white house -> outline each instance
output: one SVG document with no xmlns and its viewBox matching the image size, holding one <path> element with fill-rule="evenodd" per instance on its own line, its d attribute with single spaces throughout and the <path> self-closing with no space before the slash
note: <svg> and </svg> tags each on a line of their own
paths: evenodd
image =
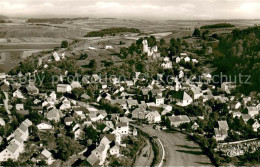
<svg viewBox="0 0 260 167">
<path fill-rule="evenodd" d="M 55 61 L 60 61 L 60 57 L 57 52 L 53 52 L 53 56 Z"/>
<path fill-rule="evenodd" d="M 259 114 L 259 111 L 257 107 L 247 107 L 248 113 L 252 118 L 253 116 L 253 118 Z"/>
<path fill-rule="evenodd" d="M 181 60 L 181 58 L 179 57 L 176 58 L 176 63 L 179 63 Z"/>
<path fill-rule="evenodd" d="M 50 152 L 46 149 L 44 149 L 36 158 L 36 162 L 43 161 L 44 161 L 49 165 L 50 165 L 55 161 L 53 157 L 52 158 L 52 153 Z"/>
<path fill-rule="evenodd" d="M 0 152 L 0 162 L 5 161 L 9 160 L 7 159 L 17 160 L 19 156 L 19 154 L 23 152 L 24 148 L 24 141 L 26 141 L 27 140 L 29 136 L 29 132 L 28 128 L 32 125 L 32 122 L 30 120 L 26 119 L 26 120 L 22 122 L 20 126 L 16 129 L 14 133 L 7 137 L 7 141 L 8 140 L 12 139 L 9 144 L 5 149 Z"/>
<path fill-rule="evenodd" d="M 106 45 L 105 48 L 106 49 L 112 49 L 114 48 L 110 45 Z"/>
<path fill-rule="evenodd" d="M 5 126 L 5 122 L 0 116 L 0 126 Z"/>
<path fill-rule="evenodd" d="M 104 163 L 107 156 L 107 152 L 110 147 L 109 143 L 110 144 L 109 138 L 108 140 L 105 136 L 101 139 L 99 146 L 90 153 L 94 155 L 99 159 L 99 162 L 100 160 L 99 165 L 103 165 L 103 163 Z M 89 160 L 89 158 L 86 159 Z"/>
<path fill-rule="evenodd" d="M 255 133 L 256 132 L 257 132 L 260 127 L 260 124 L 256 119 L 254 123 L 252 126 L 252 127 Z"/>
<path fill-rule="evenodd" d="M 23 99 L 24 97 L 21 92 L 20 90 L 16 90 L 13 94 L 13 97 L 16 98 Z"/>
<path fill-rule="evenodd" d="M 228 132 L 229 128 L 227 122 L 228 121 L 218 121 L 218 124 L 219 128 L 214 128 L 215 136 L 214 136 L 217 142 L 218 141 L 224 141 L 227 136 L 228 136 Z"/>
<path fill-rule="evenodd" d="M 128 123 L 123 122 L 119 122 L 116 124 L 116 128 L 115 131 L 123 135 L 128 135 L 129 131 L 129 128 Z"/>
<path fill-rule="evenodd" d="M 148 112 L 146 116 L 147 121 L 151 123 L 157 123 L 161 122 L 161 115 L 157 112 L 159 111 L 151 111 L 153 112 Z"/>
<path fill-rule="evenodd" d="M 53 127 L 50 123 L 46 122 L 43 122 L 37 125 L 38 130 L 49 130 L 53 129 Z"/>
<path fill-rule="evenodd" d="M 160 96 L 156 96 L 155 101 L 156 106 L 159 106 L 164 104 L 164 98 Z"/>
<path fill-rule="evenodd" d="M 190 62 L 191 59 L 189 57 L 185 57 L 184 60 L 186 62 Z"/>
<path fill-rule="evenodd" d="M 111 155 L 114 155 L 119 156 L 120 153 L 119 150 L 120 149 L 118 145 L 114 145 L 112 148 L 111 147 L 109 151 Z"/>
<path fill-rule="evenodd" d="M 57 92 L 66 93 L 66 92 L 70 93 L 72 91 L 72 87 L 70 85 L 66 84 L 58 84 L 57 87 Z"/>
</svg>

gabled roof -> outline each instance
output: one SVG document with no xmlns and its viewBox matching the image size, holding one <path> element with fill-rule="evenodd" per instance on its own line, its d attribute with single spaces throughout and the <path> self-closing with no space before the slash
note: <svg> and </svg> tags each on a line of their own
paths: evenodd
<svg viewBox="0 0 260 167">
<path fill-rule="evenodd" d="M 124 122 L 118 122 L 116 125 L 116 127 L 124 127 L 128 126 L 128 124 Z"/>
<path fill-rule="evenodd" d="M 172 99 L 173 98 L 181 100 L 192 100 L 192 98 L 184 91 L 176 91 L 178 92 L 174 91 L 170 91 L 169 94 L 172 95 Z"/>
<path fill-rule="evenodd" d="M 229 128 L 227 122 L 228 121 L 218 121 L 218 123 L 219 129 L 228 130 Z"/>
<path fill-rule="evenodd" d="M 90 165 L 94 166 L 95 164 L 99 163 L 99 159 L 96 155 L 92 154 L 87 158 L 87 162 L 88 161 Z"/>
<path fill-rule="evenodd" d="M 138 101 L 137 100 L 129 99 L 127 101 L 128 105 L 138 105 Z"/>
<path fill-rule="evenodd" d="M 51 152 L 50 152 L 46 149 L 45 149 L 40 153 L 47 158 L 49 158 L 51 156 Z"/>
<path fill-rule="evenodd" d="M 17 150 L 18 152 L 19 146 L 19 145 L 13 142 L 11 142 L 7 147 L 7 148 L 10 152 L 15 153 Z"/>
</svg>

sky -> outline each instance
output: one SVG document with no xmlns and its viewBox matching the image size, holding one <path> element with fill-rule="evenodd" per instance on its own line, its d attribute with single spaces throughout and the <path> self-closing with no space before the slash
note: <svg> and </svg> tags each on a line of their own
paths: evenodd
<svg viewBox="0 0 260 167">
<path fill-rule="evenodd" d="M 260 0 L 0 0 L 0 15 L 4 15 L 12 17 L 26 17 L 30 18 L 41 17 L 89 17 L 108 18 L 151 19 L 174 20 L 194 20 L 199 19 L 203 20 L 218 19 L 260 19 Z"/>
</svg>

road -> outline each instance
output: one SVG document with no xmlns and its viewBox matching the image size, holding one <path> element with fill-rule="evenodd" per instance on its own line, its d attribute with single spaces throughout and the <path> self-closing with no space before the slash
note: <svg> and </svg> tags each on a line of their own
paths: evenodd
<svg viewBox="0 0 260 167">
<path fill-rule="evenodd" d="M 178 132 L 172 133 L 166 133 L 166 132 L 153 129 L 152 126 L 146 125 L 144 125 L 142 129 L 142 130 L 147 132 L 153 135 L 158 137 L 160 139 L 164 146 L 166 154 L 165 157 L 166 162 L 164 162 L 163 166 L 209 166 L 209 165 L 213 166 L 209 158 L 204 154 L 200 148 L 195 142 L 188 140 L 184 134 Z"/>
<path fill-rule="evenodd" d="M 9 93 L 5 92 L 4 93 L 6 99 L 4 101 L 4 105 L 6 110 L 9 116 L 10 114 L 11 116 L 11 113 L 8 106 L 9 99 L 8 94 Z"/>
</svg>

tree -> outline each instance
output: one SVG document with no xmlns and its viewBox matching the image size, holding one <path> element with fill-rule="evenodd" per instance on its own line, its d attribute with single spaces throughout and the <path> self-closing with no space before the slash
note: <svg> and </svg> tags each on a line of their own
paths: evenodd
<svg viewBox="0 0 260 167">
<path fill-rule="evenodd" d="M 68 46 L 68 42 L 65 40 L 61 42 L 61 48 L 67 48 Z"/>
<path fill-rule="evenodd" d="M 86 141 L 88 139 L 92 139 L 90 140 L 96 141 L 98 138 L 98 134 L 96 130 L 91 126 L 86 127 L 84 129 L 85 137 Z"/>
<path fill-rule="evenodd" d="M 193 34 L 193 36 L 198 37 L 202 36 L 201 35 L 200 30 L 197 28 L 195 28 Z"/>
</svg>

